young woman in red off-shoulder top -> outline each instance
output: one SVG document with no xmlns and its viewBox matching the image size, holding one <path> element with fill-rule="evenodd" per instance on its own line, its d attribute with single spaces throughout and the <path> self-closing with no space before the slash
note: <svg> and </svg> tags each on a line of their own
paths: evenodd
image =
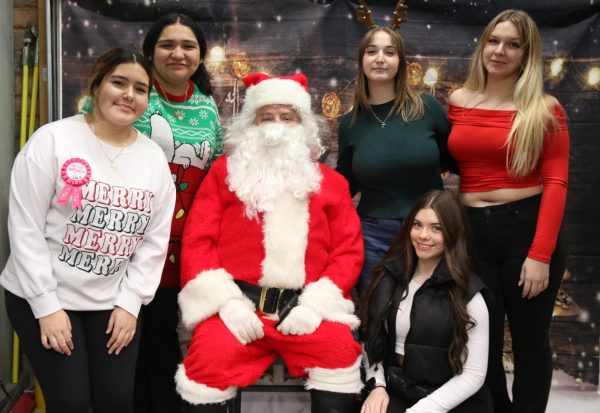
<svg viewBox="0 0 600 413">
<path fill-rule="evenodd" d="M 556 100 L 543 92 L 541 44 L 537 27 L 529 15 L 519 10 L 506 10 L 497 15 L 485 28 L 473 57 L 469 76 L 463 87 L 450 96 L 449 116 L 452 126 L 448 146 L 458 163 L 461 177 L 460 192 L 474 231 L 480 273 L 494 293 L 496 303 L 491 314 L 489 363 L 486 381 L 493 395 L 496 412 L 545 412 L 552 375 L 552 362 L 549 341 L 549 330 L 554 302 L 565 266 L 565 253 L 559 236 L 566 200 L 568 169 L 569 138 L 564 110 Z M 502 360 L 504 315 L 507 314 L 512 340 L 515 370 L 511 401 L 508 395 Z"/>
</svg>

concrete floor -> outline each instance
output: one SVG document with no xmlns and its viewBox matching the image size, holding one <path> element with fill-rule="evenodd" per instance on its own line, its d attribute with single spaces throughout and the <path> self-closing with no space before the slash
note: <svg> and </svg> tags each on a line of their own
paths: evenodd
<svg viewBox="0 0 600 413">
<path fill-rule="evenodd" d="M 554 370 L 552 388 L 546 413 L 600 413 L 600 387 L 589 383 L 581 383 L 561 370 Z M 309 394 L 302 392 L 242 392 L 242 413 L 310 413 L 310 405 Z M 507 376 L 509 386 L 512 382 L 512 375 Z"/>
<path fill-rule="evenodd" d="M 552 388 L 546 413 L 596 413 L 600 412 L 600 387 L 589 383 L 579 382 L 561 370 L 555 370 L 553 375 Z"/>
</svg>

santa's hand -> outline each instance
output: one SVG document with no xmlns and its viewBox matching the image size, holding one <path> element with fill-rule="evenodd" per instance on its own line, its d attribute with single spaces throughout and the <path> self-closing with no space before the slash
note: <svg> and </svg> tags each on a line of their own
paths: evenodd
<svg viewBox="0 0 600 413">
<path fill-rule="evenodd" d="M 289 335 L 304 335 L 313 333 L 318 328 L 322 321 L 322 317 L 308 307 L 303 305 L 298 305 L 292 309 L 286 318 L 281 322 L 277 328 L 282 334 Z"/>
<path fill-rule="evenodd" d="M 264 337 L 263 325 L 253 309 L 246 303 L 239 299 L 231 299 L 219 310 L 219 316 L 223 322 L 231 332 L 241 343 L 245 345 L 253 341 Z"/>
</svg>

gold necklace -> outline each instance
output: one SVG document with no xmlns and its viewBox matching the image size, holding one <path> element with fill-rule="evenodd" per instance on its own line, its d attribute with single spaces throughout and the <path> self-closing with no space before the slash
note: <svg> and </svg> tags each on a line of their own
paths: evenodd
<svg viewBox="0 0 600 413">
<path fill-rule="evenodd" d="M 166 100 L 170 103 L 177 103 L 173 100 L 170 99 L 172 98 L 174 99 L 178 96 L 169 94 L 164 88 L 162 88 L 158 82 L 154 82 L 155 87 Z M 188 83 L 188 87 L 185 92 L 183 102 L 187 101 L 192 95 L 194 91 L 194 87 Z M 180 121 L 184 120 L 185 114 L 182 110 L 176 110 L 173 115 Z"/>
<path fill-rule="evenodd" d="M 121 155 L 128 144 L 128 140 L 131 132 L 131 127 L 128 128 L 126 137 L 122 147 L 119 151 L 115 156 L 111 158 L 104 149 L 100 141 L 101 140 L 96 131 L 92 116 L 90 116 L 90 125 L 91 129 L 97 140 L 99 146 L 102 152 L 108 160 L 110 164 L 109 166 L 112 173 L 115 173 L 117 170 L 115 162 Z"/>
<path fill-rule="evenodd" d="M 383 129 L 386 125 L 387 120 L 389 119 L 393 112 L 394 108 L 393 104 L 392 107 L 383 121 L 376 115 L 371 106 L 370 104 L 369 106 L 369 110 L 371 113 L 380 124 Z"/>
</svg>

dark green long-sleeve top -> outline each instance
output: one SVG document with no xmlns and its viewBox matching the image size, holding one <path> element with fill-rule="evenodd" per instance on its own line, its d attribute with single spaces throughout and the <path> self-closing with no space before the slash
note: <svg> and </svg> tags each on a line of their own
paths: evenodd
<svg viewBox="0 0 600 413">
<path fill-rule="evenodd" d="M 428 94 L 421 94 L 425 107 L 425 114 L 421 119 L 405 123 L 400 116 L 392 115 L 383 129 L 370 111 L 359 110 L 356 122 L 352 125 L 352 112 L 341 117 L 339 129 L 339 148 L 337 170 L 348 180 L 352 194 L 361 191 L 361 198 L 357 208 L 359 215 L 376 218 L 404 218 L 421 195 L 429 190 L 442 188 L 441 165 L 450 170 L 455 170 L 454 161 L 447 150 L 447 139 L 450 129 L 445 111 L 434 97 Z M 393 101 L 378 105 L 371 105 L 372 109 L 380 119 L 384 120 L 393 105 Z"/>
</svg>

